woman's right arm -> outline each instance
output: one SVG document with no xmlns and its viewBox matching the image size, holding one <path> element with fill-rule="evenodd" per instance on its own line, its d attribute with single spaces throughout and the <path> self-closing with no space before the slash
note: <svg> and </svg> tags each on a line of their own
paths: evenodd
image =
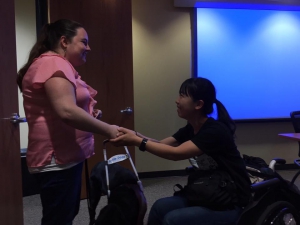
<svg viewBox="0 0 300 225">
<path fill-rule="evenodd" d="M 118 126 L 114 125 L 110 125 L 104 122 L 100 121 L 96 119 L 84 110 L 76 105 L 76 95 L 74 87 L 71 82 L 64 78 L 61 71 L 59 71 L 54 74 L 54 76 L 47 80 L 44 85 L 47 96 L 54 110 L 57 114 L 64 122 L 73 127 L 80 130 L 96 133 L 103 135 L 109 138 L 115 138 L 118 132 Z"/>
</svg>

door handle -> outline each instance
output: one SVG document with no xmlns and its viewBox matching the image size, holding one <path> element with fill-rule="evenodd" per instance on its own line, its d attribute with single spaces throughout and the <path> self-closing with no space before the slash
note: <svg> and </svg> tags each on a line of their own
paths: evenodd
<svg viewBox="0 0 300 225">
<path fill-rule="evenodd" d="M 12 113 L 11 117 L 9 118 L 12 124 L 13 123 L 15 124 L 20 123 L 27 122 L 26 118 L 24 117 L 20 117 L 18 113 Z"/>
<path fill-rule="evenodd" d="M 130 107 L 126 107 L 126 109 L 120 111 L 121 113 L 126 114 L 132 114 L 133 112 L 132 108 Z"/>
</svg>

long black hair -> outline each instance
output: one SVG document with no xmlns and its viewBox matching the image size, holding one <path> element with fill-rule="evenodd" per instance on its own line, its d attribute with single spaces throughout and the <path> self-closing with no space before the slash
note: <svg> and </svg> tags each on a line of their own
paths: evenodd
<svg viewBox="0 0 300 225">
<path fill-rule="evenodd" d="M 225 124 L 230 130 L 233 135 L 234 135 L 236 128 L 236 126 L 225 107 L 221 102 L 216 99 L 216 91 L 214 86 L 211 81 L 205 78 L 199 77 L 197 78 L 190 78 L 184 81 L 181 86 L 178 93 L 183 94 L 189 96 L 195 101 L 202 100 L 204 103 L 202 112 L 207 116 L 210 115 L 213 111 L 213 104 L 216 104 L 217 108 L 217 120 Z"/>
<path fill-rule="evenodd" d="M 22 92 L 22 82 L 23 78 L 34 59 L 38 57 L 42 54 L 48 51 L 54 51 L 58 46 L 59 40 L 64 35 L 69 42 L 77 33 L 77 29 L 83 27 L 80 23 L 70 20 L 66 19 L 62 19 L 49 24 L 46 24 L 43 28 L 35 44 L 31 49 L 27 63 L 18 71 L 17 84 Z"/>
</svg>

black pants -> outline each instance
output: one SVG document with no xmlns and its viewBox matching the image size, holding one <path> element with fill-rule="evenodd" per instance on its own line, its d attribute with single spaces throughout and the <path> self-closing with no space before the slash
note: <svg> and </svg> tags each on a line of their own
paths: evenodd
<svg viewBox="0 0 300 225">
<path fill-rule="evenodd" d="M 43 210 L 42 225 L 71 225 L 73 220 L 78 213 L 80 204 L 81 183 L 83 162 L 73 167 L 69 169 L 57 171 L 45 172 L 34 174 L 40 186 L 41 190 L 40 194 Z"/>
</svg>

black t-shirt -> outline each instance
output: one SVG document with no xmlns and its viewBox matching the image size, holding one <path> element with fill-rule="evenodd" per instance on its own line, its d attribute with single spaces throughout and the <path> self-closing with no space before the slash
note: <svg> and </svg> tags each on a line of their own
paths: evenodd
<svg viewBox="0 0 300 225">
<path fill-rule="evenodd" d="M 239 206 L 246 206 L 248 203 L 251 195 L 250 191 L 250 187 L 251 183 L 248 174 L 247 174 L 244 162 L 240 155 L 240 153 L 235 145 L 234 138 L 229 129 L 226 125 L 221 122 L 217 121 L 212 118 L 208 118 L 206 122 L 201 127 L 197 134 L 194 134 L 193 127 L 189 124 L 182 128 L 177 131 L 173 136 L 180 144 L 190 140 L 207 156 L 213 160 L 207 160 L 207 162 L 211 162 L 211 166 L 207 169 L 213 169 L 217 168 L 221 170 L 227 171 L 231 176 L 235 183 L 237 187 L 237 193 L 239 200 Z M 196 159 L 197 163 L 201 164 L 201 159 L 200 161 Z M 199 164 L 199 169 L 201 169 L 201 165 Z M 198 156 L 202 157 L 203 155 Z"/>
</svg>

